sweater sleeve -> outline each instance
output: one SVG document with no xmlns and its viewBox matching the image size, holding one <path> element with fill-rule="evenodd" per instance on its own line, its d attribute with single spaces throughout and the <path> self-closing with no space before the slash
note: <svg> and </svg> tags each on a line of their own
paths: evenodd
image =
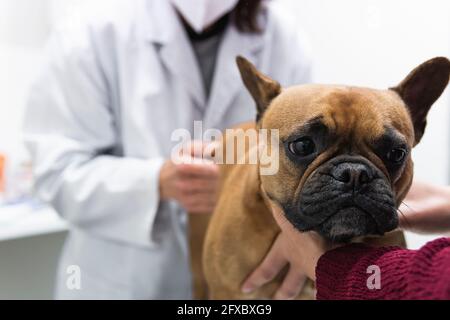
<svg viewBox="0 0 450 320">
<path fill-rule="evenodd" d="M 363 300 L 373 300 L 380 299 L 389 300 L 450 299 L 450 239 L 443 238 L 428 243 L 419 250 L 409 250 L 396 247 L 388 247 L 374 248 L 359 244 L 354 244 L 329 251 L 320 258 L 316 270 L 317 300 L 342 300 L 346 299 Z"/>
</svg>

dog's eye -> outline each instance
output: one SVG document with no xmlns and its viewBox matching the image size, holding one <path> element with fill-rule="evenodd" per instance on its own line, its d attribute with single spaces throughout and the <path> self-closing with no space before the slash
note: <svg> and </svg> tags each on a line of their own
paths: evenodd
<svg viewBox="0 0 450 320">
<path fill-rule="evenodd" d="M 404 149 L 399 148 L 397 149 L 393 149 L 389 151 L 387 155 L 387 159 L 391 162 L 397 164 L 402 163 L 405 158 L 407 153 L 406 152 Z"/>
<path fill-rule="evenodd" d="M 289 144 L 289 150 L 293 155 L 303 157 L 310 155 L 315 152 L 315 145 L 311 138 L 302 138 L 297 140 L 290 143 Z"/>
</svg>

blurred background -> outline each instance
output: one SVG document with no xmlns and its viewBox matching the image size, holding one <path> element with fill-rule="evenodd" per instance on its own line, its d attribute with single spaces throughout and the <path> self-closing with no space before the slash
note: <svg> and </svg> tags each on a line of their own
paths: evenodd
<svg viewBox="0 0 450 320">
<path fill-rule="evenodd" d="M 52 211 L 30 197 L 32 183 L 29 160 L 21 142 L 21 126 L 28 89 L 41 64 L 45 42 L 53 25 L 62 19 L 73 19 L 81 8 L 96 0 L 0 0 L 0 299 L 15 298 L 51 298 L 58 255 L 64 239 L 66 226 Z M 335 83 L 384 88 L 395 85 L 415 66 L 434 56 L 450 56 L 450 0 L 416 0 L 402 1 L 376 0 L 272 0 L 284 2 L 298 18 L 312 45 L 315 61 L 315 81 L 321 83 Z M 424 139 L 413 154 L 416 178 L 438 184 L 448 184 L 450 177 L 450 110 L 449 89 L 432 109 Z M 419 247 L 431 237 L 408 234 L 408 243 L 411 248 Z"/>
</svg>

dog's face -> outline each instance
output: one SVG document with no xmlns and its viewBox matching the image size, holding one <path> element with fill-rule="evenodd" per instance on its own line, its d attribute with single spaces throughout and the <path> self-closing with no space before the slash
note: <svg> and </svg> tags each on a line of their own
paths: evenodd
<svg viewBox="0 0 450 320">
<path fill-rule="evenodd" d="M 282 89 L 277 82 L 261 74 L 246 59 L 238 58 L 238 63 L 244 82 L 255 100 L 258 108 L 258 128 L 279 130 L 279 142 L 267 141 L 279 144 L 279 172 L 270 176 L 261 176 L 261 182 L 268 197 L 282 207 L 288 220 L 300 231 L 314 230 L 326 238 L 336 242 L 346 242 L 356 237 L 368 235 L 381 235 L 396 228 L 398 224 L 397 208 L 409 189 L 413 174 L 413 164 L 411 158 L 411 149 L 421 140 L 426 124 L 426 116 L 432 104 L 439 98 L 449 81 L 450 63 L 446 58 L 435 58 L 419 66 L 396 88 L 385 90 L 338 86 L 306 85 Z"/>
</svg>

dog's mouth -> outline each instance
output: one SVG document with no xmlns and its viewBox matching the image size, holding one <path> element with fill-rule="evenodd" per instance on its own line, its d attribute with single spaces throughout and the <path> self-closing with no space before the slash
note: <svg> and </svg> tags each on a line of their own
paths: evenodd
<svg viewBox="0 0 450 320">
<path fill-rule="evenodd" d="M 322 223 L 314 228 L 312 229 L 328 240 L 337 243 L 346 243 L 357 237 L 368 235 L 382 235 L 385 233 L 380 230 L 375 218 L 371 214 L 356 206 L 343 208 L 328 218 Z"/>
<path fill-rule="evenodd" d="M 389 182 L 382 174 L 365 161 L 342 162 L 334 161 L 309 178 L 305 184 L 297 202 L 285 208 L 285 213 L 288 220 L 300 231 L 315 231 L 328 240 L 335 242 L 348 242 L 357 237 L 366 236 L 380 236 L 387 232 L 394 230 L 398 225 L 398 218 L 395 197 Z M 355 170 L 360 176 L 363 172 L 366 176 L 362 179 L 358 175 L 355 179 L 349 176 L 349 170 Z"/>
<path fill-rule="evenodd" d="M 292 210 L 287 212 L 287 218 L 299 231 L 315 231 L 323 237 L 331 242 L 342 243 L 350 242 L 352 239 L 363 236 L 381 236 L 390 231 L 394 230 L 398 225 L 398 220 L 397 211 L 392 198 L 392 201 L 387 200 L 388 198 L 370 200 L 366 197 L 350 195 L 340 195 L 339 199 L 319 202 L 318 206 L 306 207 L 298 206 L 294 217 Z"/>
</svg>

